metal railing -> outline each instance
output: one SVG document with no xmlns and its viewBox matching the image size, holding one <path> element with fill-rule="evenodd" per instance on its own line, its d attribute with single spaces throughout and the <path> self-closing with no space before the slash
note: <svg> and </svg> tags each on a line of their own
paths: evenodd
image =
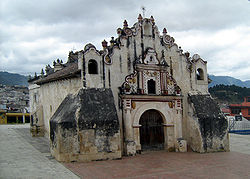
<svg viewBox="0 0 250 179">
<path fill-rule="evenodd" d="M 229 124 L 229 132 L 232 133 L 242 134 L 246 134 L 250 135 L 250 121 L 249 121 L 243 117 L 242 116 L 238 117 L 240 116 L 227 116 Z"/>
</svg>

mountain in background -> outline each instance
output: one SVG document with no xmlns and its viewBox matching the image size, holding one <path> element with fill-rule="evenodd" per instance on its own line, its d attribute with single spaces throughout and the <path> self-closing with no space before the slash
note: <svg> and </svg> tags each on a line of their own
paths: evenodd
<svg viewBox="0 0 250 179">
<path fill-rule="evenodd" d="M 22 86 L 26 86 L 27 87 L 28 85 L 28 81 L 27 83 L 28 77 L 23 75 L 12 73 L 11 73 L 0 71 L 0 84 L 10 86 L 18 85 Z"/>
<path fill-rule="evenodd" d="M 220 84 L 209 88 L 209 91 L 212 96 L 218 103 L 223 104 L 242 103 L 244 99 L 244 97 L 249 96 L 250 96 L 250 88 L 235 86 L 237 85 L 226 85 Z"/>
<path fill-rule="evenodd" d="M 208 86 L 209 88 L 214 86 L 217 85 L 221 84 L 226 85 L 235 85 L 237 86 L 250 88 L 250 80 L 246 81 L 242 81 L 238 79 L 228 76 L 221 76 L 209 75 L 209 77 L 212 81 Z"/>
<path fill-rule="evenodd" d="M 28 86 L 28 81 L 27 83 L 28 77 L 29 76 L 26 76 L 18 74 L 0 71 L 0 84 L 5 85 L 11 86 L 15 85 Z M 250 80 L 246 81 L 242 81 L 238 79 L 228 76 L 221 76 L 209 75 L 209 77 L 212 81 L 208 86 L 209 88 L 220 84 L 227 85 L 235 85 L 237 86 L 250 88 Z"/>
</svg>

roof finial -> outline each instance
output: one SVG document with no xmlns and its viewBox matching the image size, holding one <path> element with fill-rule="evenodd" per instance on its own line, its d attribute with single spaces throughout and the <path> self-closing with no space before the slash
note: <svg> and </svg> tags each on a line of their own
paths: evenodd
<svg viewBox="0 0 250 179">
<path fill-rule="evenodd" d="M 124 20 L 123 25 L 123 27 L 124 29 L 128 27 L 128 24 L 126 20 Z"/>
<path fill-rule="evenodd" d="M 167 29 L 165 27 L 163 30 L 163 34 L 166 34 L 167 33 Z"/>
<path fill-rule="evenodd" d="M 42 67 L 41 71 L 41 75 L 43 78 L 44 74 L 44 71 Z"/>
<path fill-rule="evenodd" d="M 153 23 L 154 23 L 154 19 L 152 15 L 150 18 L 150 19 L 152 22 Z"/>
<path fill-rule="evenodd" d="M 107 47 L 107 41 L 104 39 L 102 42 L 103 49 L 106 49 Z"/>
<path fill-rule="evenodd" d="M 139 14 L 138 19 L 138 21 L 141 21 L 143 18 L 141 14 Z"/>
<path fill-rule="evenodd" d="M 112 47 L 115 43 L 114 37 L 111 37 L 110 43 Z"/>
</svg>

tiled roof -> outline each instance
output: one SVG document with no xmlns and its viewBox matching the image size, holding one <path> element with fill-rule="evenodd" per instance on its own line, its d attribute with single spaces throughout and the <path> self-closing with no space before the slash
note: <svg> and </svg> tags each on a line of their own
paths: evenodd
<svg viewBox="0 0 250 179">
<path fill-rule="evenodd" d="M 46 83 L 55 81 L 67 78 L 78 77 L 80 76 L 80 69 L 78 69 L 78 63 L 73 63 L 69 65 L 60 70 L 57 71 L 43 78 L 38 79 L 40 80 L 35 81 L 36 84 L 40 85 Z"/>
<path fill-rule="evenodd" d="M 231 112 L 229 108 L 223 108 L 221 109 L 223 113 L 230 113 Z"/>
</svg>

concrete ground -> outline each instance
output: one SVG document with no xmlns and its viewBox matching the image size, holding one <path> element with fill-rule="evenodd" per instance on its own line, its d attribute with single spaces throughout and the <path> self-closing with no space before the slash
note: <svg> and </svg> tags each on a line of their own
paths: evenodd
<svg viewBox="0 0 250 179">
<path fill-rule="evenodd" d="M 230 134 L 230 150 L 232 151 L 250 155 L 250 135 L 242 135 L 234 134 Z"/>
<path fill-rule="evenodd" d="M 219 179 L 223 178 L 238 179 L 245 179 L 250 178 L 250 135 L 245 136 L 234 134 L 230 134 L 230 142 L 231 152 L 200 154 L 192 152 L 184 153 L 171 153 L 163 151 L 149 152 L 133 157 L 123 157 L 122 160 L 97 161 L 85 163 L 63 163 L 63 165 L 52 158 L 49 152 L 49 147 L 48 142 L 44 137 L 32 138 L 29 133 L 29 124 L 23 125 L 0 125 L 0 179 L 11 178 L 79 178 L 78 175 L 82 178 L 174 178 L 192 178 Z"/>
<path fill-rule="evenodd" d="M 51 157 L 49 150 L 49 145 L 48 140 L 42 137 L 34 138 L 31 137 L 29 131 L 29 124 L 21 124 L 17 125 L 0 125 L 0 179 L 37 179 L 53 179 L 57 178 L 64 179 L 70 179 L 79 178 L 73 173 L 68 169 Z"/>
</svg>

